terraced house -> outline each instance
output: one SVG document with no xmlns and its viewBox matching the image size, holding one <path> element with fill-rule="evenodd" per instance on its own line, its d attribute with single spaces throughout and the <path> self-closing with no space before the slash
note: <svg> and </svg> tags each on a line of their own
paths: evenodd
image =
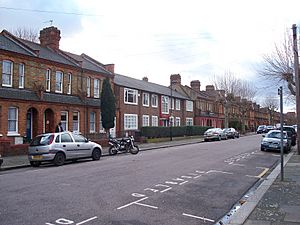
<svg viewBox="0 0 300 225">
<path fill-rule="evenodd" d="M 114 88 L 117 101 L 117 115 L 116 122 L 117 126 L 116 129 L 119 136 L 126 133 L 133 133 L 144 126 L 175 126 L 194 125 L 194 104 L 192 100 L 186 96 L 174 90 L 169 87 L 149 82 L 147 77 L 145 77 L 141 80 L 131 78 L 127 76 L 116 74 L 114 80 L 115 86 Z"/>
<path fill-rule="evenodd" d="M 113 79 L 114 71 L 114 65 L 105 65 L 93 59 L 85 54 L 77 55 L 59 49 L 60 31 L 54 27 L 49 27 L 40 31 L 40 44 L 21 39 L 4 30 L 0 34 L 0 135 L 0 140 L 8 140 L 13 144 L 22 144 L 24 140 L 29 139 L 40 133 L 49 132 L 54 132 L 56 124 L 61 121 L 63 128 L 70 131 L 77 131 L 89 136 L 97 134 L 101 132 L 100 113 L 100 97 L 102 82 L 105 78 Z"/>
</svg>

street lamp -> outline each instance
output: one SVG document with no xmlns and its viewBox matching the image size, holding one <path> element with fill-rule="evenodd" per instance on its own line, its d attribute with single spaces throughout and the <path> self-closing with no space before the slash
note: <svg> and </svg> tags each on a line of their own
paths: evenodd
<svg viewBox="0 0 300 225">
<path fill-rule="evenodd" d="M 172 125 L 174 122 L 174 117 L 172 121 L 171 122 L 172 116 L 172 109 L 173 93 L 172 86 L 173 82 L 171 81 L 170 87 L 171 89 L 171 93 L 170 106 L 170 110 L 169 114 L 170 112 L 169 121 L 170 140 L 171 142 L 173 138 L 172 137 Z"/>
</svg>

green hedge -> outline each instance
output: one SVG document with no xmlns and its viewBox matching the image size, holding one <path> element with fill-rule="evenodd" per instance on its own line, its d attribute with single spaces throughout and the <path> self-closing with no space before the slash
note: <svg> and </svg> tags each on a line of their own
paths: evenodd
<svg viewBox="0 0 300 225">
<path fill-rule="evenodd" d="M 190 136 L 203 135 L 206 130 L 212 127 L 196 126 L 181 126 L 177 127 L 142 127 L 141 130 L 141 136 L 143 136 L 149 138 L 153 138 L 170 137 L 171 134 L 171 132 L 173 137 L 188 136 Z"/>
</svg>

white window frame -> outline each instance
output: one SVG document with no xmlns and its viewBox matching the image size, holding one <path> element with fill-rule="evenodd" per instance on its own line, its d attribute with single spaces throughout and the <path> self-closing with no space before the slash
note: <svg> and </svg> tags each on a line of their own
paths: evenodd
<svg viewBox="0 0 300 225">
<path fill-rule="evenodd" d="M 175 120 L 175 126 L 180 126 L 181 120 L 181 118 L 180 117 L 176 117 Z"/>
<path fill-rule="evenodd" d="M 71 94 L 72 90 L 72 75 L 73 74 L 69 73 L 67 75 L 67 94 Z"/>
<path fill-rule="evenodd" d="M 51 91 L 51 70 L 49 69 L 47 69 L 45 77 L 46 83 L 46 91 L 49 92 Z"/>
<path fill-rule="evenodd" d="M 73 127 L 72 125 L 73 130 L 71 131 L 76 132 L 80 132 L 80 113 L 78 111 L 74 111 L 72 115 Z M 77 120 L 74 120 L 74 115 L 77 114 Z M 75 122 L 76 121 L 78 122 Z"/>
<path fill-rule="evenodd" d="M 7 132 L 8 130 L 7 134 L 9 135 L 13 135 L 18 134 L 18 108 L 16 107 L 9 107 L 8 110 L 8 123 Z M 15 117 L 13 118 L 10 112 L 10 110 L 15 110 Z M 10 130 L 10 125 L 8 124 L 13 123 L 14 126 L 12 127 L 16 128 L 14 130 Z"/>
<path fill-rule="evenodd" d="M 124 88 L 124 103 L 126 104 L 137 105 L 138 103 L 138 91 L 134 89 Z M 129 95 L 132 95 L 133 102 L 128 101 Z"/>
<path fill-rule="evenodd" d="M 152 116 L 152 121 L 151 122 L 152 126 L 157 127 L 158 125 L 158 116 Z"/>
<path fill-rule="evenodd" d="M 90 124 L 89 122 L 90 126 L 90 133 L 95 133 L 96 131 L 96 113 L 94 112 L 90 112 Z"/>
<path fill-rule="evenodd" d="M 24 63 L 20 63 L 19 66 L 19 88 L 24 88 L 25 76 L 25 65 Z"/>
<path fill-rule="evenodd" d="M 158 95 L 154 94 L 152 94 L 151 97 L 151 103 L 152 107 L 157 108 L 158 106 Z"/>
<path fill-rule="evenodd" d="M 193 112 L 193 101 L 186 100 L 186 111 L 191 112 Z"/>
<path fill-rule="evenodd" d="M 138 115 L 136 114 L 124 114 L 124 130 L 137 130 L 138 128 Z"/>
<path fill-rule="evenodd" d="M 58 93 L 63 93 L 63 72 L 61 71 L 56 71 L 55 82 L 55 92 Z"/>
<path fill-rule="evenodd" d="M 145 127 L 150 125 L 150 120 L 149 115 L 143 115 L 142 118 L 142 126 Z"/>
<path fill-rule="evenodd" d="M 193 118 L 187 117 L 186 120 L 186 125 L 189 126 L 193 126 Z"/>
<path fill-rule="evenodd" d="M 174 98 L 169 97 L 169 106 L 171 110 L 174 110 Z"/>
<path fill-rule="evenodd" d="M 12 87 L 13 79 L 13 62 L 8 60 L 3 60 L 2 67 L 2 86 L 7 87 Z M 6 67 L 3 65 L 7 63 L 11 64 L 10 65 L 10 71 L 4 71 L 4 67 Z M 8 78 L 8 83 L 3 82 L 5 81 L 4 78 L 4 77 L 7 76 Z"/>
<path fill-rule="evenodd" d="M 102 115 L 101 111 L 100 113 L 99 116 L 100 114 L 99 121 L 99 133 L 105 133 L 105 130 L 102 124 L 102 117 L 101 113 Z"/>
<path fill-rule="evenodd" d="M 61 121 L 61 126 L 63 127 L 64 131 L 68 131 L 69 130 L 68 127 L 68 111 L 61 111 L 61 118 L 60 123 Z M 64 121 L 63 116 L 66 116 L 66 118 Z"/>
<path fill-rule="evenodd" d="M 143 92 L 143 96 L 142 100 L 143 102 L 143 106 L 149 107 L 149 93 L 147 93 Z"/>
<path fill-rule="evenodd" d="M 94 79 L 94 98 L 100 98 L 100 80 L 98 79 Z"/>
<path fill-rule="evenodd" d="M 167 96 L 161 96 L 161 108 L 162 114 L 169 114 L 169 97 Z"/>
<path fill-rule="evenodd" d="M 180 110 L 180 99 L 176 99 L 175 105 L 175 109 L 178 110 Z"/>
<path fill-rule="evenodd" d="M 87 85 L 86 89 L 87 93 L 87 97 L 90 97 L 91 95 L 91 78 L 89 77 L 87 77 Z"/>
</svg>

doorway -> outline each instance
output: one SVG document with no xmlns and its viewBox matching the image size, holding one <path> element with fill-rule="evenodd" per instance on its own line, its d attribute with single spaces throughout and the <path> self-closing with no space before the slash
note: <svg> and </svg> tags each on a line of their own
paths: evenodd
<svg viewBox="0 0 300 225">
<path fill-rule="evenodd" d="M 49 109 L 46 109 L 44 113 L 43 130 L 44 133 L 48 133 L 53 132 L 55 131 L 54 118 L 54 113 L 52 109 L 48 108 Z"/>
<path fill-rule="evenodd" d="M 34 108 L 32 107 L 27 110 L 26 117 L 26 142 L 28 142 L 32 140 L 32 138 L 36 136 L 38 132 L 38 120 L 37 122 L 38 115 L 38 111 Z"/>
</svg>

